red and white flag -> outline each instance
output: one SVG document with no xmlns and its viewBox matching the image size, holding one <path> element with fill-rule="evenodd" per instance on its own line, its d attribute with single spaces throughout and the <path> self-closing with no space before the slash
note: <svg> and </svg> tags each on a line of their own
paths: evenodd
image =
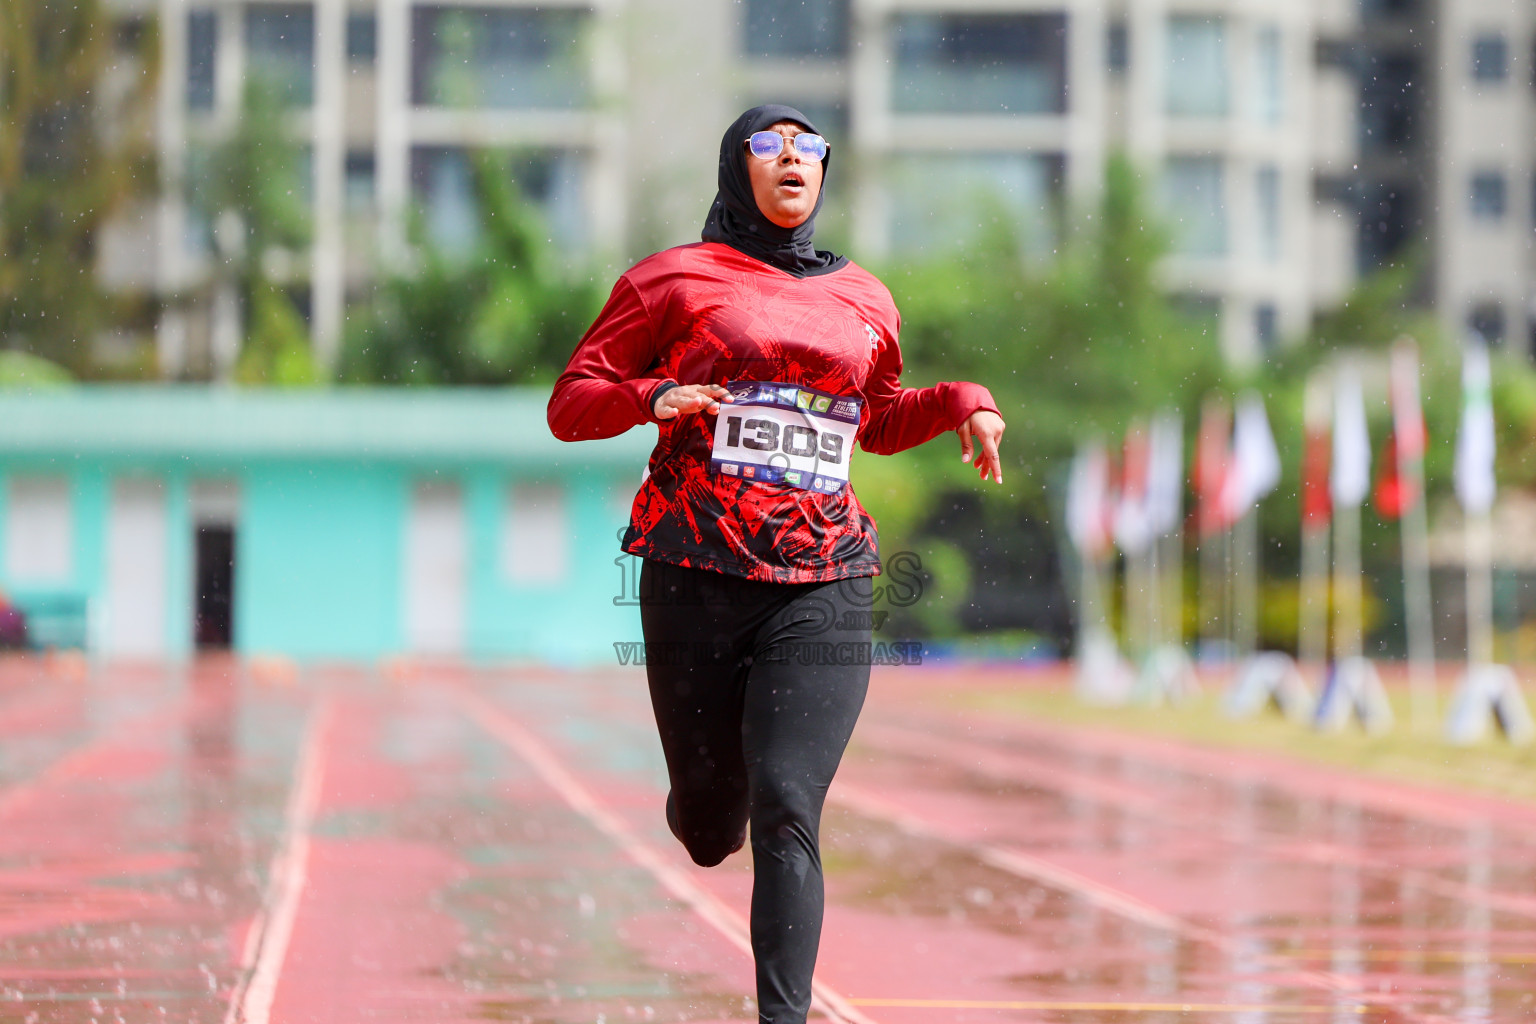
<svg viewBox="0 0 1536 1024">
<path fill-rule="evenodd" d="M 1128 426 L 1123 449 L 1121 481 L 1114 517 L 1114 538 L 1121 550 L 1129 554 L 1136 554 L 1145 550 L 1153 535 L 1148 506 L 1149 492 L 1149 474 L 1151 467 L 1151 446 L 1148 431 L 1139 420 Z"/>
<path fill-rule="evenodd" d="M 1454 468 L 1455 489 L 1460 503 L 1467 512 L 1476 514 L 1485 513 L 1492 507 L 1496 493 L 1495 459 L 1496 449 L 1495 425 L 1491 399 L 1491 371 L 1487 346 L 1479 342 L 1468 341 L 1464 348 L 1463 375 L 1463 407 Z"/>
<path fill-rule="evenodd" d="M 1390 385 L 1393 427 L 1383 451 L 1375 492 L 1375 503 L 1380 514 L 1389 519 L 1397 518 L 1417 505 L 1422 497 L 1415 481 L 1422 478 L 1422 472 L 1413 472 L 1404 477 L 1403 469 L 1421 461 L 1426 447 L 1426 431 L 1420 397 L 1420 375 L 1417 351 L 1412 341 L 1404 338 L 1393 347 L 1390 365 Z"/>
<path fill-rule="evenodd" d="M 1333 428 L 1332 464 L 1330 478 L 1330 494 L 1335 507 L 1354 508 L 1360 506 L 1370 493 L 1371 483 L 1370 471 L 1371 453 L 1368 427 L 1362 387 L 1357 371 L 1353 367 L 1345 366 L 1338 371 L 1335 378 L 1335 412 Z"/>
<path fill-rule="evenodd" d="M 1150 527 L 1155 536 L 1164 536 L 1178 526 L 1183 509 L 1183 444 L 1182 423 L 1177 413 L 1166 411 L 1154 418 L 1151 425 L 1147 508 Z"/>
<path fill-rule="evenodd" d="M 1110 537 L 1110 469 L 1107 456 L 1101 444 L 1094 442 L 1081 445 L 1073 461 L 1069 480 L 1066 506 L 1067 530 L 1076 548 L 1085 558 L 1097 559 L 1108 549 Z"/>
<path fill-rule="evenodd" d="M 1272 491 L 1281 478 L 1281 462 L 1269 423 L 1262 398 L 1257 392 L 1249 391 L 1240 398 L 1234 423 L 1229 472 L 1226 478 L 1222 498 L 1223 512 L 1229 522 L 1235 522 L 1254 508 L 1260 500 Z"/>
<path fill-rule="evenodd" d="M 1229 445 L 1231 433 L 1231 416 L 1225 401 L 1213 396 L 1204 401 L 1192 475 L 1196 501 L 1196 524 L 1200 536 L 1209 536 L 1227 528 L 1231 523 L 1222 499 L 1231 469 Z"/>
<path fill-rule="evenodd" d="M 1301 469 L 1300 493 L 1303 529 L 1309 531 L 1326 528 L 1331 520 L 1331 497 L 1329 491 L 1331 464 L 1331 404 L 1326 384 L 1321 377 L 1315 376 L 1308 382 L 1304 396 L 1304 444 Z"/>
</svg>

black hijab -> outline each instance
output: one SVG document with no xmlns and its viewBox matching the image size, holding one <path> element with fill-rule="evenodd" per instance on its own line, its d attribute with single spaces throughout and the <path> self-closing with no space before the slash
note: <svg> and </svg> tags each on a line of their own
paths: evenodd
<svg viewBox="0 0 1536 1024">
<path fill-rule="evenodd" d="M 720 242 L 798 277 L 818 275 L 839 269 L 848 262 L 846 257 L 812 247 L 815 216 L 821 209 L 830 150 L 823 160 L 823 189 L 809 218 L 794 229 L 782 228 L 768 220 L 757 206 L 748 174 L 745 141 L 751 135 L 781 121 L 791 121 L 814 133 L 816 129 L 804 114 L 786 105 L 768 104 L 747 110 L 726 130 L 721 143 L 718 170 L 718 191 L 707 216 L 701 237 L 705 242 Z"/>
</svg>

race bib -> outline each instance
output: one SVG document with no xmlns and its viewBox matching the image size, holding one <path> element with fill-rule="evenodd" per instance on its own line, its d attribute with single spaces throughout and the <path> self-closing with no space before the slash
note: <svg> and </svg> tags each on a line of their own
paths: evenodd
<svg viewBox="0 0 1536 1024">
<path fill-rule="evenodd" d="M 726 381 L 726 387 L 735 401 L 721 404 L 716 420 L 711 471 L 751 481 L 779 484 L 826 493 L 835 493 L 848 483 L 850 459 L 862 411 L 861 399 L 837 396 L 795 385 L 754 381 Z"/>
</svg>

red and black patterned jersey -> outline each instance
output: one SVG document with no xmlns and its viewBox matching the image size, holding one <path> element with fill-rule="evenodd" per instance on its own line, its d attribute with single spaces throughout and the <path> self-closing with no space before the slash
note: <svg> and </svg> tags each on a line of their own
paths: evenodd
<svg viewBox="0 0 1536 1024">
<path fill-rule="evenodd" d="M 660 437 L 635 500 L 623 550 L 646 558 L 765 581 L 793 583 L 826 581 L 879 574 L 876 527 L 848 485 L 829 494 L 711 472 L 716 416 L 700 412 L 657 422 L 651 407 L 657 390 L 668 383 L 717 384 L 741 380 L 776 382 L 863 400 L 856 441 L 867 452 L 890 455 L 957 428 L 976 410 L 998 411 L 988 390 L 973 383 L 945 383 L 919 390 L 900 387 L 899 317 L 889 292 L 873 275 L 852 263 L 830 273 L 799 278 L 719 243 L 701 243 L 665 250 L 638 263 L 623 275 L 554 387 L 547 414 L 554 435 L 568 441 L 614 436 L 642 423 L 659 422 Z"/>
</svg>

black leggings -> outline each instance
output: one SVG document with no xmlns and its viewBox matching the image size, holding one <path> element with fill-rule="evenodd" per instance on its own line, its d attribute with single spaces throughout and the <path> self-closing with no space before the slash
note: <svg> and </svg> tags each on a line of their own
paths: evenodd
<svg viewBox="0 0 1536 1024">
<path fill-rule="evenodd" d="M 823 584 L 776 584 L 645 560 L 641 577 L 641 613 L 650 693 L 668 769 L 680 837 L 695 863 L 713 867 L 737 848 L 750 821 L 754 874 L 750 925 L 762 1024 L 800 1024 L 806 1020 L 823 915 L 823 884 L 818 837 L 823 801 L 865 699 L 869 675 L 869 579 Z"/>
</svg>

